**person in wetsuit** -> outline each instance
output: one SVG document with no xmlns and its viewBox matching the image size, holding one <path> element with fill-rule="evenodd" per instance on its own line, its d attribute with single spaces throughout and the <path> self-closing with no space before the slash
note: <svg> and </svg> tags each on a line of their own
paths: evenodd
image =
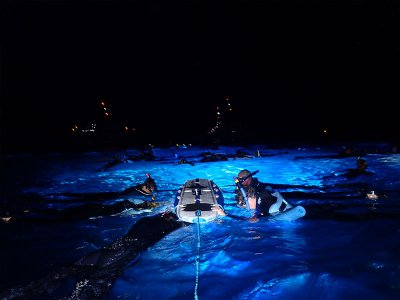
<svg viewBox="0 0 400 300">
<path fill-rule="evenodd" d="M 157 193 L 157 186 L 153 178 L 148 174 L 146 174 L 146 180 L 142 183 L 132 187 L 127 188 L 122 191 L 114 192 L 107 192 L 85 193 L 67 193 L 57 194 L 53 196 L 59 196 L 82 200 L 87 201 L 98 201 L 115 199 L 132 195 L 139 195 L 141 194 L 147 196 L 151 196 L 154 201 Z"/>
<path fill-rule="evenodd" d="M 251 221 L 256 221 L 260 218 L 276 214 L 284 211 L 287 209 L 292 207 L 282 196 L 279 192 L 274 192 L 270 186 L 266 183 L 260 182 L 257 177 L 252 177 L 259 171 L 251 172 L 245 168 L 238 173 L 236 180 L 237 185 L 235 192 L 235 196 L 237 204 L 240 207 L 255 210 L 255 213 L 251 219 Z"/>
<path fill-rule="evenodd" d="M 342 174 L 346 177 L 350 179 L 361 175 L 365 175 L 369 176 L 374 174 L 375 173 L 366 170 L 368 166 L 368 162 L 364 159 L 360 157 L 358 157 L 356 161 L 356 163 L 357 167 L 354 169 L 348 169 L 345 174 Z"/>
<path fill-rule="evenodd" d="M 117 214 L 129 209 L 133 209 L 137 210 L 157 207 L 159 205 L 154 200 L 156 199 L 157 187 L 154 179 L 148 174 L 146 174 L 147 178 L 144 182 L 133 187 L 128 188 L 120 192 L 99 193 L 83 194 L 79 194 L 82 200 L 95 199 L 100 200 L 104 200 L 128 197 L 140 195 L 151 197 L 151 201 L 143 201 L 140 203 L 135 203 L 127 199 L 111 204 L 93 203 L 88 203 L 81 206 L 65 209 L 58 212 L 65 218 L 72 219 L 101 216 Z M 71 196 L 74 194 L 68 194 Z"/>
<path fill-rule="evenodd" d="M 25 212 L 21 215 L 15 215 L 7 219 L 7 223 L 11 223 L 17 221 L 66 221 L 82 219 L 94 217 L 114 215 L 130 209 L 139 210 L 155 208 L 160 205 L 155 201 L 157 193 L 157 186 L 155 180 L 148 174 L 146 174 L 147 178 L 144 182 L 128 188 L 122 191 L 116 192 L 82 193 L 64 193 L 54 195 L 53 201 L 58 197 L 68 198 L 68 200 L 63 199 L 62 202 L 77 201 L 85 203 L 85 204 L 63 209 L 51 209 L 47 208 L 35 209 L 30 209 L 27 214 Z M 138 203 L 130 200 L 133 196 L 141 198 L 150 198 L 147 200 L 145 199 Z M 111 204 L 101 203 L 104 201 L 113 200 L 124 199 Z"/>
</svg>

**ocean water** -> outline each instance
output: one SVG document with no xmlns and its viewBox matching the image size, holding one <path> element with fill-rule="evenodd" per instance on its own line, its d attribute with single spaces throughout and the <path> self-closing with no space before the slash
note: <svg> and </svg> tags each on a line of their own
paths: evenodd
<svg viewBox="0 0 400 300">
<path fill-rule="evenodd" d="M 80 284 L 86 284 L 67 277 L 58 287 L 52 283 L 52 274 L 64 266 L 70 266 L 81 258 L 111 244 L 126 233 L 138 220 L 173 209 L 175 193 L 186 180 L 197 178 L 211 178 L 223 191 L 227 216 L 207 223 L 184 226 L 164 236 L 121 269 L 106 292 L 99 298 L 108 299 L 332 299 L 400 299 L 400 154 L 390 152 L 390 145 L 382 144 L 357 145 L 366 151 L 362 153 L 371 174 L 349 178 L 343 175 L 347 169 L 355 168 L 357 156 L 339 157 L 342 145 L 281 148 L 258 145 L 243 147 L 187 147 L 153 148 L 154 160 L 134 160 L 105 169 L 100 168 L 114 159 L 118 152 L 59 153 L 2 155 L 0 226 L 1 243 L 0 252 L 0 295 L 5 299 L 77 299 L 74 295 Z M 254 224 L 247 220 L 251 213 L 236 206 L 234 198 L 234 177 L 243 168 L 260 171 L 255 175 L 261 182 L 267 182 L 293 205 L 301 205 L 307 210 L 306 216 L 291 222 L 262 219 Z M 139 210 L 128 210 L 109 216 L 76 217 L 60 218 L 63 211 L 88 204 L 86 200 L 78 201 L 65 195 L 69 193 L 85 194 L 120 191 L 144 181 L 147 173 L 155 179 L 159 190 L 157 197 L 158 207 Z M 199 162 L 206 152 L 228 155 L 227 161 Z M 105 206 L 127 198 L 96 200 Z M 244 158 L 233 157 L 239 148 L 251 155 Z M 139 156 L 139 149 L 128 149 L 124 152 L 130 156 Z M 143 200 L 139 195 L 128 199 L 139 203 Z M 43 289 L 31 283 L 41 281 Z M 193 164 L 178 163 L 182 158 Z"/>
</svg>

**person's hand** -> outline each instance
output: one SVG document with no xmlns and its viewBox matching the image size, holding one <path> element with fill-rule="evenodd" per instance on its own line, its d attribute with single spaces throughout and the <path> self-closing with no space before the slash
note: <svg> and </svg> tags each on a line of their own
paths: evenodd
<svg viewBox="0 0 400 300">
<path fill-rule="evenodd" d="M 219 214 L 217 215 L 225 216 L 227 215 L 223 209 L 218 205 L 217 204 L 213 204 L 212 206 L 211 204 L 211 210 L 213 211 L 215 211 Z"/>
<path fill-rule="evenodd" d="M 251 223 L 257 223 L 260 219 L 256 216 L 254 216 L 250 218 L 249 221 Z"/>
</svg>

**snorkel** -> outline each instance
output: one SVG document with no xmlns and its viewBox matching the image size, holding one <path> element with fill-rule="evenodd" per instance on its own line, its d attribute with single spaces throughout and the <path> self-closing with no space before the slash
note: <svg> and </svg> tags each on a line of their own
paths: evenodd
<svg viewBox="0 0 400 300">
<path fill-rule="evenodd" d="M 246 204 L 246 207 L 249 211 L 250 209 L 250 207 L 246 193 L 243 186 L 242 182 L 246 181 L 246 180 L 259 172 L 259 170 L 256 170 L 245 177 L 240 179 L 236 177 L 234 177 L 234 180 L 244 199 Z"/>
</svg>

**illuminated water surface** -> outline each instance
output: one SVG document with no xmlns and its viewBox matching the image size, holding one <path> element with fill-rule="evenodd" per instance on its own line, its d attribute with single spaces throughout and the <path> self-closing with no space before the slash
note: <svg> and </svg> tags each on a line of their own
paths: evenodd
<svg viewBox="0 0 400 300">
<path fill-rule="evenodd" d="M 24 217 L 24 222 L 12 220 L 0 222 L 2 244 L 0 290 L 6 290 L 13 286 L 26 284 L 31 280 L 43 277 L 61 266 L 71 264 L 85 255 L 111 243 L 127 232 L 138 219 L 172 209 L 176 190 L 189 178 L 210 178 L 224 191 L 225 209 L 230 216 L 249 217 L 250 213 L 235 206 L 233 177 L 242 169 L 259 170 L 257 176 L 261 181 L 269 183 L 292 204 L 304 206 L 308 212 L 306 216 L 293 222 L 273 222 L 265 220 L 255 223 L 228 216 L 199 226 L 195 224 L 176 230 L 142 253 L 139 258 L 126 267 L 104 299 L 355 299 L 400 299 L 400 156 L 386 151 L 363 155 L 373 175 L 346 179 L 340 171 L 355 167 L 356 157 L 336 158 L 341 145 L 329 148 L 303 147 L 286 149 L 255 146 L 244 148 L 252 156 L 260 152 L 261 157 L 239 158 L 229 157 L 228 161 L 200 162 L 201 153 L 208 152 L 232 155 L 240 148 L 224 147 L 153 148 L 156 161 L 133 161 L 101 171 L 97 170 L 114 158 L 115 152 L 95 152 L 75 154 L 23 155 L 3 157 L 1 218 L 18 214 Z M 30 212 L 36 209 L 62 210 L 83 204 L 58 196 L 63 193 L 90 193 L 122 190 L 143 181 L 147 172 L 157 181 L 159 192 L 156 200 L 161 204 L 158 208 L 138 211 L 128 210 L 116 215 L 63 221 Z M 71 281 L 56 296 L 60 298 L 72 292 L 75 283 Z M 41 295 L 36 299 L 53 299 L 54 295 Z M 182 157 L 194 164 L 177 164 Z M 370 199 L 366 196 L 374 191 L 379 199 Z M 129 148 L 126 154 L 137 155 L 138 151 Z M 119 198 L 103 203 L 111 204 Z"/>
</svg>

